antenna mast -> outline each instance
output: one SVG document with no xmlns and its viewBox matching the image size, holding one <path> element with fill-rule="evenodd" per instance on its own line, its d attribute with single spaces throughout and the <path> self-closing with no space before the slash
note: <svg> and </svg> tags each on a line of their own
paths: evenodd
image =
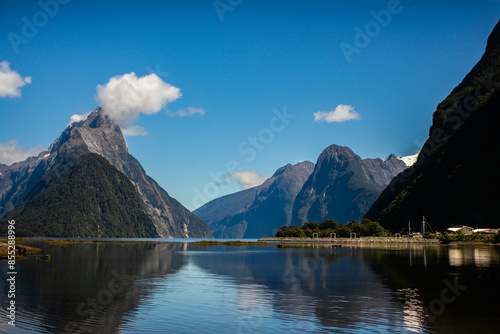
<svg viewBox="0 0 500 334">
<path fill-rule="evenodd" d="M 429 223 L 426 219 L 424 215 L 423 218 L 422 225 L 423 233 L 425 233 L 425 226 L 427 225 L 429 229 L 432 233 L 435 233 L 432 229 Z"/>
</svg>

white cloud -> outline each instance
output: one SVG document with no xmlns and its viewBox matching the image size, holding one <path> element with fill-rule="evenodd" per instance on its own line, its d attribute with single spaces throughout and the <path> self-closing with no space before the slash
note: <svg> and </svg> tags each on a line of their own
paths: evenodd
<svg viewBox="0 0 500 334">
<path fill-rule="evenodd" d="M 130 129 L 129 135 L 135 133 L 144 134 L 144 131 L 138 131 L 138 127 L 131 128 L 131 124 L 138 119 L 140 114 L 152 115 L 165 108 L 167 104 L 180 98 L 182 94 L 179 89 L 163 81 L 154 73 L 142 77 L 138 77 L 132 72 L 124 75 L 112 77 L 105 86 L 97 85 L 97 95 L 96 100 L 110 118 L 123 129 Z"/>
<path fill-rule="evenodd" d="M 170 116 L 177 116 L 181 117 L 199 115 L 199 117 L 206 115 L 205 114 L 205 110 L 202 108 L 193 107 L 189 107 L 186 109 L 182 109 L 176 112 L 173 112 L 169 111 L 166 113 Z"/>
<path fill-rule="evenodd" d="M 86 120 L 88 116 L 89 116 L 91 112 L 85 112 L 87 113 L 79 114 L 73 114 L 70 119 L 70 123 L 69 121 L 68 125 L 71 125 L 72 123 L 79 122 L 83 120 Z"/>
<path fill-rule="evenodd" d="M 237 181 L 243 190 L 246 189 L 252 188 L 256 186 L 261 185 L 268 178 L 261 175 L 254 171 L 237 171 L 233 173 L 226 176 L 228 177 L 226 178 L 231 179 Z"/>
<path fill-rule="evenodd" d="M 0 143 L 0 162 L 7 165 L 11 165 L 13 163 L 25 160 L 29 157 L 36 156 L 42 151 L 45 150 L 43 146 L 39 145 L 33 148 L 26 150 L 17 146 L 17 140 L 11 140 L 6 143 Z"/>
<path fill-rule="evenodd" d="M 6 61 L 2 61 L 0 64 L 0 97 L 20 97 L 21 93 L 20 88 L 27 84 L 31 84 L 32 78 L 28 76 L 23 78 L 19 73 L 14 70 L 10 69 L 10 64 Z"/>
<path fill-rule="evenodd" d="M 125 127 L 121 129 L 124 136 L 144 136 L 148 134 L 148 131 L 143 128 L 143 127 L 135 125 L 131 125 L 127 127 Z"/>
<path fill-rule="evenodd" d="M 355 111 L 353 106 L 340 104 L 334 110 L 327 112 L 323 111 L 319 111 L 314 113 L 314 122 L 325 122 L 329 123 L 336 122 L 338 123 L 351 120 L 360 120 L 361 118 L 360 114 Z"/>
</svg>

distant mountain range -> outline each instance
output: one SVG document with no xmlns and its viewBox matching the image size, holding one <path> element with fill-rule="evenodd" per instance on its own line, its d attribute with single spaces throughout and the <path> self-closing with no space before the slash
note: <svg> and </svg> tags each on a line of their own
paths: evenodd
<svg viewBox="0 0 500 334">
<path fill-rule="evenodd" d="M 218 198 L 202 206 L 193 212 L 209 225 L 215 237 L 226 238 L 257 238 L 274 235 L 280 226 L 293 224 L 300 225 L 308 221 L 320 222 L 329 218 L 345 223 L 361 218 L 392 178 L 414 161 L 414 157 L 398 157 L 391 155 L 385 159 L 362 159 L 353 153 L 349 148 L 332 145 L 323 151 L 316 165 L 310 162 L 302 162 L 295 165 L 287 165 L 277 170 L 272 177 L 265 181 L 262 185 Z"/>
<path fill-rule="evenodd" d="M 262 185 L 222 197 L 209 202 L 193 212 L 207 223 L 215 237 L 222 238 L 257 238 L 274 235 L 281 225 L 290 224 L 292 208 L 295 197 L 313 170 L 314 164 L 307 161 L 293 165 L 289 164 L 280 168 L 268 179 Z"/>
<path fill-rule="evenodd" d="M 411 163 L 411 158 L 399 158 L 391 154 L 387 159 L 362 159 L 347 147 L 331 145 L 320 154 L 314 170 L 295 199 L 292 214 L 292 224 L 299 226 L 306 222 L 321 222 L 326 219 L 333 219 L 345 225 L 353 220 L 360 221 L 363 216 L 394 176 L 404 170 L 408 165 L 404 162 Z"/>
<path fill-rule="evenodd" d="M 415 165 L 396 176 L 366 214 L 367 218 L 378 221 L 385 227 L 397 232 L 406 227 L 409 221 L 414 225 L 420 224 L 424 215 L 432 227 L 443 231 L 452 224 L 462 224 L 470 226 L 497 227 L 498 205 L 500 198 L 500 174 L 496 168 L 498 164 L 492 162 L 500 146 L 500 133 L 496 128 L 500 120 L 500 23 L 498 23 L 489 37 L 484 55 L 463 80 L 437 108 L 433 115 L 433 122 L 429 132 L 429 137 L 419 153 L 418 160 Z"/>
<path fill-rule="evenodd" d="M 495 227 L 500 196 L 500 176 L 492 159 L 499 154 L 500 134 L 496 127 L 500 119 L 500 22 L 490 35 L 484 55 L 464 79 L 436 109 L 428 139 L 417 156 L 402 157 L 390 156 L 385 159 L 362 159 L 347 147 L 332 145 L 321 152 L 316 164 L 305 162 L 282 167 L 261 185 L 213 200 L 191 213 L 148 176 L 140 164 L 128 151 L 121 131 L 98 107 L 86 120 L 70 124 L 50 147 L 39 155 L 9 166 L 0 163 L 0 219 L 16 218 L 16 230 L 31 236 L 132 237 L 192 237 L 257 238 L 275 233 L 282 225 L 301 225 L 306 222 L 333 219 L 341 223 L 368 218 L 395 232 L 407 227 L 408 222 L 419 224 L 423 216 L 437 229 L 444 230 L 452 224 Z"/>
<path fill-rule="evenodd" d="M 34 157 L 10 166 L 0 165 L 0 218 L 16 218 L 16 228 L 31 236 L 132 237 L 212 237 L 211 232 L 206 224 L 175 200 L 150 177 L 146 174 L 139 162 L 129 153 L 120 128 L 111 122 L 101 109 L 97 108 L 86 120 L 70 124 L 47 150 Z"/>
</svg>

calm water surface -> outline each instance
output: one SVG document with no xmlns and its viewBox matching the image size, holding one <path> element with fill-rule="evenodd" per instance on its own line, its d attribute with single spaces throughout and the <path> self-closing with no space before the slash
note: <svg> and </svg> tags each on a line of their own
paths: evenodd
<svg viewBox="0 0 500 334">
<path fill-rule="evenodd" d="M 396 248 L 279 248 L 275 245 L 260 247 L 197 246 L 185 243 L 136 245 L 102 244 L 44 245 L 45 252 L 51 255 L 51 261 L 30 259 L 17 262 L 16 328 L 7 325 L 6 310 L 7 305 L 6 262 L 0 262 L 1 312 L 0 333 L 142 333 L 379 333 L 498 333 L 498 301 L 500 297 L 500 246 L 428 246 Z"/>
</svg>

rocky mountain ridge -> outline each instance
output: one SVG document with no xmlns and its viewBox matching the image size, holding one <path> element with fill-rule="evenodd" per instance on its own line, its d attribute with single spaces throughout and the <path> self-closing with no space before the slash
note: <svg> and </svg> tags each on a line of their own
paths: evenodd
<svg viewBox="0 0 500 334">
<path fill-rule="evenodd" d="M 333 219 L 345 224 L 353 220 L 360 221 L 363 216 L 394 176 L 402 171 L 407 167 L 406 163 L 392 154 L 386 159 L 362 159 L 349 148 L 336 145 L 331 145 L 320 154 L 314 170 L 295 199 L 292 215 L 292 224 L 299 226 L 306 222 L 321 222 L 326 219 Z"/>
<path fill-rule="evenodd" d="M 4 217 L 11 209 L 20 214 L 25 204 L 21 199 L 32 190 L 35 185 L 43 179 L 46 184 L 57 180 L 77 163 L 77 157 L 87 153 L 94 153 L 105 158 L 114 167 L 131 181 L 145 213 L 152 220 L 159 236 L 184 238 L 193 237 L 212 237 L 211 233 L 206 224 L 175 200 L 150 177 L 146 173 L 138 161 L 129 153 L 120 128 L 112 122 L 103 112 L 101 108 L 97 108 L 84 120 L 70 124 L 52 144 L 48 149 L 36 156 L 4 168 L 0 178 L 0 217 Z"/>
</svg>

